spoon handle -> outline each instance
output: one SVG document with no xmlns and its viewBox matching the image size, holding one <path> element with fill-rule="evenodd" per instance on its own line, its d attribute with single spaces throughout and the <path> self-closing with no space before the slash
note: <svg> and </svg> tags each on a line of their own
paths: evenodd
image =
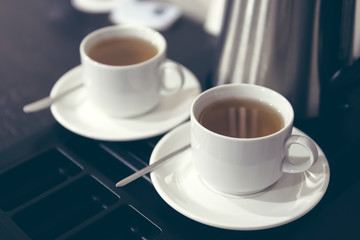
<svg viewBox="0 0 360 240">
<path fill-rule="evenodd" d="M 39 111 L 49 107 L 56 101 L 68 94 L 78 89 L 83 86 L 83 83 L 82 82 L 61 93 L 56 96 L 53 97 L 49 96 L 36 101 L 26 105 L 22 108 L 25 113 L 29 113 Z"/>
<path fill-rule="evenodd" d="M 172 158 L 172 157 L 189 148 L 190 146 L 190 144 L 188 144 L 171 153 L 153 163 L 148 166 L 144 168 L 125 178 L 117 183 L 116 182 L 116 187 L 120 187 L 124 186 L 129 183 L 135 180 L 151 171 L 156 169 L 161 166 L 166 162 Z"/>
</svg>

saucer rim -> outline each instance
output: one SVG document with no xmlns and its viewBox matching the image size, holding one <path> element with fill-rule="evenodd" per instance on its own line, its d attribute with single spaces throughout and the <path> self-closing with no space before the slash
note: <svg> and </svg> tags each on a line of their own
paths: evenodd
<svg viewBox="0 0 360 240">
<path fill-rule="evenodd" d="M 67 119 L 58 107 L 58 103 L 54 103 L 50 108 L 51 113 L 57 122 L 65 128 L 74 133 L 81 136 L 91 139 L 103 141 L 132 141 L 141 140 L 158 136 L 166 133 L 175 127 L 180 125 L 190 117 L 190 111 L 187 113 L 179 114 L 176 119 L 175 123 L 170 126 L 164 127 L 159 129 L 158 127 L 152 128 L 148 130 L 144 133 L 138 134 L 133 134 L 133 136 L 130 136 L 129 132 L 125 133 L 120 133 L 115 136 L 106 136 L 103 134 L 98 134 L 91 132 L 85 131 L 71 123 Z M 51 89 L 50 96 L 54 96 L 67 85 L 70 79 L 81 71 L 82 65 L 80 64 L 70 69 L 61 76 L 59 78 Z M 201 86 L 199 81 L 195 75 L 189 69 L 182 65 L 181 65 L 185 72 L 185 81 L 191 81 L 191 88 L 195 93 L 190 97 L 195 98 L 201 91 Z M 116 121 L 122 122 L 124 125 L 127 122 L 131 122 L 131 119 L 123 119 L 117 118 Z M 137 119 L 148 115 L 146 114 L 145 114 L 135 119 Z M 139 133 L 138 130 L 134 132 Z M 107 119 L 111 119 L 110 117 Z"/>
<path fill-rule="evenodd" d="M 166 193 L 160 182 L 165 182 L 156 175 L 155 172 L 151 172 L 150 177 L 155 189 L 163 200 L 176 211 L 185 216 L 193 220 L 209 226 L 230 230 L 243 230 L 247 231 L 252 230 L 263 230 L 281 226 L 294 221 L 302 217 L 312 210 L 321 200 L 324 196 L 328 188 L 330 180 L 330 167 L 327 159 L 321 148 L 316 144 L 317 148 L 323 156 L 324 171 L 320 172 L 324 174 L 324 176 L 321 182 L 322 188 L 312 193 L 317 195 L 312 197 L 312 201 L 308 204 L 308 207 L 303 210 L 298 214 L 279 221 L 273 220 L 273 224 L 268 224 L 249 226 L 241 226 L 227 225 L 216 221 L 207 219 L 196 213 L 191 213 L 191 211 L 186 210 L 186 206 L 177 204 L 176 202 L 172 200 L 172 196 Z M 161 138 L 153 150 L 149 163 L 151 164 L 160 158 L 156 156 L 162 147 L 169 139 L 172 135 L 190 128 L 190 122 L 185 122 L 169 132 Z M 225 198 L 229 199 L 234 197 L 237 198 L 248 198 L 249 196 L 234 196 L 227 194 L 220 194 Z M 255 198 L 263 192 L 261 192 L 250 196 L 249 199 L 257 199 Z M 292 127 L 297 130 L 299 134 L 307 135 L 296 127 Z M 203 187 L 207 189 L 206 191 L 214 192 L 202 183 Z M 273 190 L 271 186 L 268 190 L 264 190 L 263 193 Z M 272 218 L 277 218 L 275 214 Z M 197 181 L 201 181 L 200 177 Z M 193 203 L 199 203 L 198 201 Z M 273 186 L 277 184 L 276 182 Z"/>
</svg>

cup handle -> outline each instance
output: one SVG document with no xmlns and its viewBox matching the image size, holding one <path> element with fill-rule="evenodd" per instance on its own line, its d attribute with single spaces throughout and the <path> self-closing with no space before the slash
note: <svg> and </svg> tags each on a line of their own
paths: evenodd
<svg viewBox="0 0 360 240">
<path fill-rule="evenodd" d="M 169 95 L 173 94 L 177 92 L 183 87 L 185 79 L 184 74 L 183 67 L 179 64 L 173 61 L 169 60 L 165 60 L 160 66 L 162 81 L 160 92 L 163 95 Z M 168 87 L 166 83 L 166 81 L 170 81 L 166 77 L 166 72 L 167 70 L 176 72 L 178 76 L 179 83 L 174 86 L 176 87 Z M 172 79 L 170 79 L 170 80 L 174 80 Z"/>
<path fill-rule="evenodd" d="M 300 163 L 295 164 L 290 161 L 288 155 L 286 155 L 282 164 L 282 168 L 281 170 L 286 173 L 296 173 L 303 172 L 307 170 L 313 165 L 314 165 L 318 158 L 318 153 L 317 148 L 314 142 L 310 139 L 306 137 L 297 135 L 292 135 L 286 140 L 285 145 L 285 149 L 289 149 L 292 144 L 298 144 L 304 147 L 308 151 L 309 155 L 307 160 Z"/>
</svg>

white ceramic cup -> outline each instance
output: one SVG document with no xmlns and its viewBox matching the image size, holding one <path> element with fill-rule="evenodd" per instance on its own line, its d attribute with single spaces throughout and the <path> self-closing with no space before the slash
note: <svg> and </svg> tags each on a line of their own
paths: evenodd
<svg viewBox="0 0 360 240">
<path fill-rule="evenodd" d="M 221 192 L 234 195 L 251 194 L 259 192 L 267 188 L 279 180 L 284 173 L 296 173 L 305 171 L 311 167 L 317 160 L 318 154 L 315 143 L 309 138 L 304 136 L 292 135 L 294 112 L 290 103 L 280 94 L 270 89 L 261 86 L 249 84 L 228 84 L 212 88 L 200 94 L 194 101 L 191 108 L 191 142 L 194 165 L 197 171 L 204 182 L 211 187 Z M 236 138 L 218 134 L 207 129 L 199 123 L 198 119 L 200 114 L 206 106 L 216 101 L 228 98 L 240 98 L 251 99 L 265 103 L 271 106 L 279 112 L 283 120 L 284 125 L 282 129 L 270 135 L 254 138 Z M 293 144 L 303 145 L 304 151 L 308 151 L 308 158 L 300 162 L 294 163 L 288 156 L 288 149 Z"/>
<path fill-rule="evenodd" d="M 182 88 L 184 81 L 184 74 L 181 65 L 166 59 L 166 54 L 167 46 L 165 38 L 159 33 L 149 28 L 132 25 L 117 25 L 99 29 L 91 33 L 84 38 L 80 45 L 80 54 L 84 81 L 87 97 L 94 106 L 109 115 L 119 117 L 134 117 L 145 113 L 156 107 L 160 100 L 161 95 L 167 95 L 172 94 L 178 91 Z M 97 43 L 102 40 L 116 37 L 135 38 L 144 40 L 156 47 L 157 51 L 155 56 L 145 61 L 136 64 L 117 66 L 103 64 L 96 61 L 88 56 L 89 49 Z M 179 76 L 171 79 L 166 78 L 166 71 L 174 71 Z"/>
</svg>

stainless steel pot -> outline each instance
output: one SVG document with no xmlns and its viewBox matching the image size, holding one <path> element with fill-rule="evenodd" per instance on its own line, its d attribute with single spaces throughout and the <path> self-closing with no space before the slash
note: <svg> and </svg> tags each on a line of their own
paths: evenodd
<svg viewBox="0 0 360 240">
<path fill-rule="evenodd" d="M 352 39 L 355 0 L 339 1 L 339 5 L 319 0 L 227 0 L 225 4 L 224 24 L 221 32 L 217 60 L 212 80 L 212 85 L 241 82 L 262 85 L 274 89 L 287 97 L 294 107 L 296 116 L 300 118 L 307 118 L 317 116 L 319 112 L 320 96 L 323 78 L 327 78 L 339 68 L 341 64 L 349 64 L 348 54 Z M 328 50 L 335 53 L 331 55 Z"/>
</svg>

